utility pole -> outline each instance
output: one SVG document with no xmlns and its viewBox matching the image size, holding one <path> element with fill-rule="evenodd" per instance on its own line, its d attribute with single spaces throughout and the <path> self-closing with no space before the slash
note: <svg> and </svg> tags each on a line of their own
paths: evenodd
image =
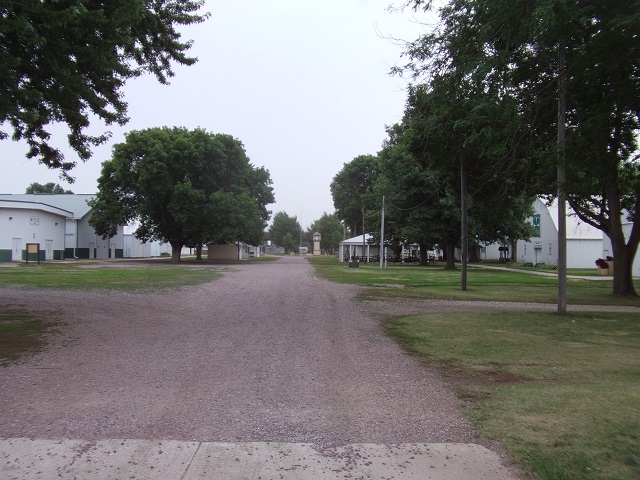
<svg viewBox="0 0 640 480">
<path fill-rule="evenodd" d="M 558 305 L 558 315 L 565 315 L 567 307 L 567 263 L 566 240 L 566 193 L 565 184 L 566 180 L 565 161 L 566 106 L 567 83 L 566 82 L 566 41 L 563 36 L 560 40 L 558 50 L 558 86 L 557 143 L 557 153 L 558 169 L 557 173 L 558 191 Z"/>
<path fill-rule="evenodd" d="M 380 269 L 384 268 L 384 235 L 385 213 L 385 198 L 383 194 L 382 200 L 381 221 L 381 232 L 379 254 L 380 252 Z"/>
<path fill-rule="evenodd" d="M 363 206 L 362 211 L 362 225 L 363 247 L 362 251 L 363 263 L 366 263 L 366 252 L 365 247 L 366 249 L 365 230 L 365 211 Z"/>
</svg>

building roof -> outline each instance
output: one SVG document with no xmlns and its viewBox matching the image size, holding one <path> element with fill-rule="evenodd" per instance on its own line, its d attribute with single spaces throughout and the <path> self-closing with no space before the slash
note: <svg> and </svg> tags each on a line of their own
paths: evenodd
<svg viewBox="0 0 640 480">
<path fill-rule="evenodd" d="M 341 244 L 362 245 L 363 243 L 363 237 L 364 236 L 361 235 L 347 239 L 344 240 L 340 242 Z M 369 243 L 369 242 L 372 237 L 369 233 L 365 234 L 365 243 Z"/>
<path fill-rule="evenodd" d="M 82 219 L 91 209 L 87 203 L 88 200 L 92 199 L 96 196 L 92 194 L 0 194 L 0 201 L 21 204 L 20 208 L 30 208 L 39 209 L 39 206 L 46 206 L 69 212 L 74 219 Z"/>
</svg>

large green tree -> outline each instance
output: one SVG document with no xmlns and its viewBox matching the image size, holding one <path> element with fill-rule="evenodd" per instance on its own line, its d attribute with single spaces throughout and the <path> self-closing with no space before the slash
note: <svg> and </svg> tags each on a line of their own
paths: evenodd
<svg viewBox="0 0 640 480">
<path fill-rule="evenodd" d="M 389 245 L 411 244 L 416 243 L 420 245 L 421 263 L 427 263 L 427 251 L 436 245 L 446 248 L 447 268 L 454 268 L 454 251 L 460 240 L 460 226 L 459 199 L 457 193 L 457 176 L 445 174 L 427 163 L 426 156 L 413 153 L 411 140 L 415 132 L 410 131 L 409 126 L 403 123 L 389 127 L 387 131 L 389 136 L 378 155 L 380 159 L 380 174 L 376 183 L 376 190 L 385 197 L 385 243 Z M 371 223 L 377 226 L 379 222 L 373 217 Z"/>
<path fill-rule="evenodd" d="M 375 197 L 374 186 L 379 173 L 379 159 L 374 155 L 360 155 L 344 165 L 340 172 L 336 174 L 330 186 L 334 205 L 338 217 L 353 229 L 353 234 L 365 233 L 362 223 L 367 210 L 380 208 L 380 202 Z M 361 228 L 357 228 L 358 224 Z"/>
<path fill-rule="evenodd" d="M 460 243 L 461 236 L 460 219 L 460 170 L 452 159 L 461 154 L 456 143 L 464 143 L 466 138 L 461 135 L 458 142 L 448 139 L 444 133 L 439 131 L 441 120 L 436 111 L 426 109 L 414 92 L 410 99 L 403 123 L 388 128 L 389 137 L 379 155 L 381 171 L 377 186 L 380 192 L 386 196 L 385 236 L 404 242 L 421 244 L 421 261 L 426 262 L 426 251 L 436 244 L 446 248 L 447 268 L 454 268 L 453 252 Z M 531 232 L 526 227 L 525 217 L 530 213 L 532 198 L 498 184 L 506 179 L 499 174 L 495 176 L 476 168 L 470 165 L 469 225 L 468 240 L 472 245 L 499 241 L 504 244 L 525 237 Z M 482 167 L 482 155 L 473 159 Z M 466 151 L 473 151 L 471 146 L 467 146 Z"/>
<path fill-rule="evenodd" d="M 126 141 L 114 147 L 112 159 L 105 162 L 98 183 L 100 192 L 92 202 L 93 211 L 90 222 L 101 236 L 113 236 L 119 224 L 136 221 L 138 226 L 135 235 L 142 240 L 159 240 L 172 245 L 172 261 L 180 261 L 180 252 L 183 246 L 198 246 L 208 242 L 222 243 L 240 241 L 256 244 L 260 241 L 270 213 L 265 207 L 274 201 L 268 170 L 253 167 L 247 156 L 242 143 L 229 135 L 209 133 L 201 129 L 190 131 L 184 128 L 171 128 L 163 127 L 131 132 L 126 137 Z"/>
<path fill-rule="evenodd" d="M 107 141 L 109 133 L 93 136 L 84 133 L 92 117 L 98 117 L 107 125 L 127 123 L 127 105 L 123 98 L 122 88 L 127 80 L 147 72 L 152 73 L 162 84 L 174 75 L 171 64 L 192 65 L 197 59 L 187 56 L 192 41 L 182 41 L 177 27 L 202 22 L 207 16 L 196 13 L 205 2 L 201 0 L 110 0 L 106 1 L 84 0 L 22 0 L 0 2 L 0 107 L 0 125 L 10 127 L 10 133 L 0 130 L 0 138 L 24 139 L 29 146 L 28 157 L 34 158 L 51 168 L 60 169 L 62 175 L 71 181 L 68 172 L 76 163 L 65 158 L 60 150 L 51 145 L 47 125 L 54 123 L 64 123 L 69 127 L 68 143 L 83 161 L 91 157 L 91 147 Z"/>
<path fill-rule="evenodd" d="M 296 216 L 289 216 L 286 212 L 282 211 L 275 214 L 269 232 L 273 243 L 281 247 L 285 248 L 285 253 L 296 252 L 299 245 L 302 232 L 302 229 L 298 221 Z"/>
<path fill-rule="evenodd" d="M 40 184 L 36 182 L 32 182 L 26 189 L 25 194 L 73 194 L 72 190 L 66 190 L 58 184 L 53 182 L 49 182 L 45 184 Z"/>
</svg>

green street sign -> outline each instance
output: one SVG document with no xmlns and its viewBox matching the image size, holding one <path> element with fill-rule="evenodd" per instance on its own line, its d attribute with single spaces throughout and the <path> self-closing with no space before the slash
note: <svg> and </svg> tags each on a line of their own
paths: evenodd
<svg viewBox="0 0 640 480">
<path fill-rule="evenodd" d="M 540 214 L 537 214 L 533 215 L 533 226 L 535 230 L 535 234 L 536 238 L 541 236 L 540 223 Z"/>
</svg>

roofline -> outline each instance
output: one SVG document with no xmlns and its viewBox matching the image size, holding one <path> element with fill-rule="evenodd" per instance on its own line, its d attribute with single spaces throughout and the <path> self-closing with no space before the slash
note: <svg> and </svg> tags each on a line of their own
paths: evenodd
<svg viewBox="0 0 640 480">
<path fill-rule="evenodd" d="M 0 199 L 0 208 L 3 208 L 3 203 L 7 203 L 11 205 L 4 206 L 4 208 L 22 208 L 18 205 L 33 205 L 40 206 L 33 209 L 35 209 L 47 212 L 64 216 L 67 218 L 75 219 L 74 213 L 70 211 L 41 202 L 34 202 L 30 201 L 18 200 Z M 46 207 L 48 208 L 41 208 Z"/>
</svg>

